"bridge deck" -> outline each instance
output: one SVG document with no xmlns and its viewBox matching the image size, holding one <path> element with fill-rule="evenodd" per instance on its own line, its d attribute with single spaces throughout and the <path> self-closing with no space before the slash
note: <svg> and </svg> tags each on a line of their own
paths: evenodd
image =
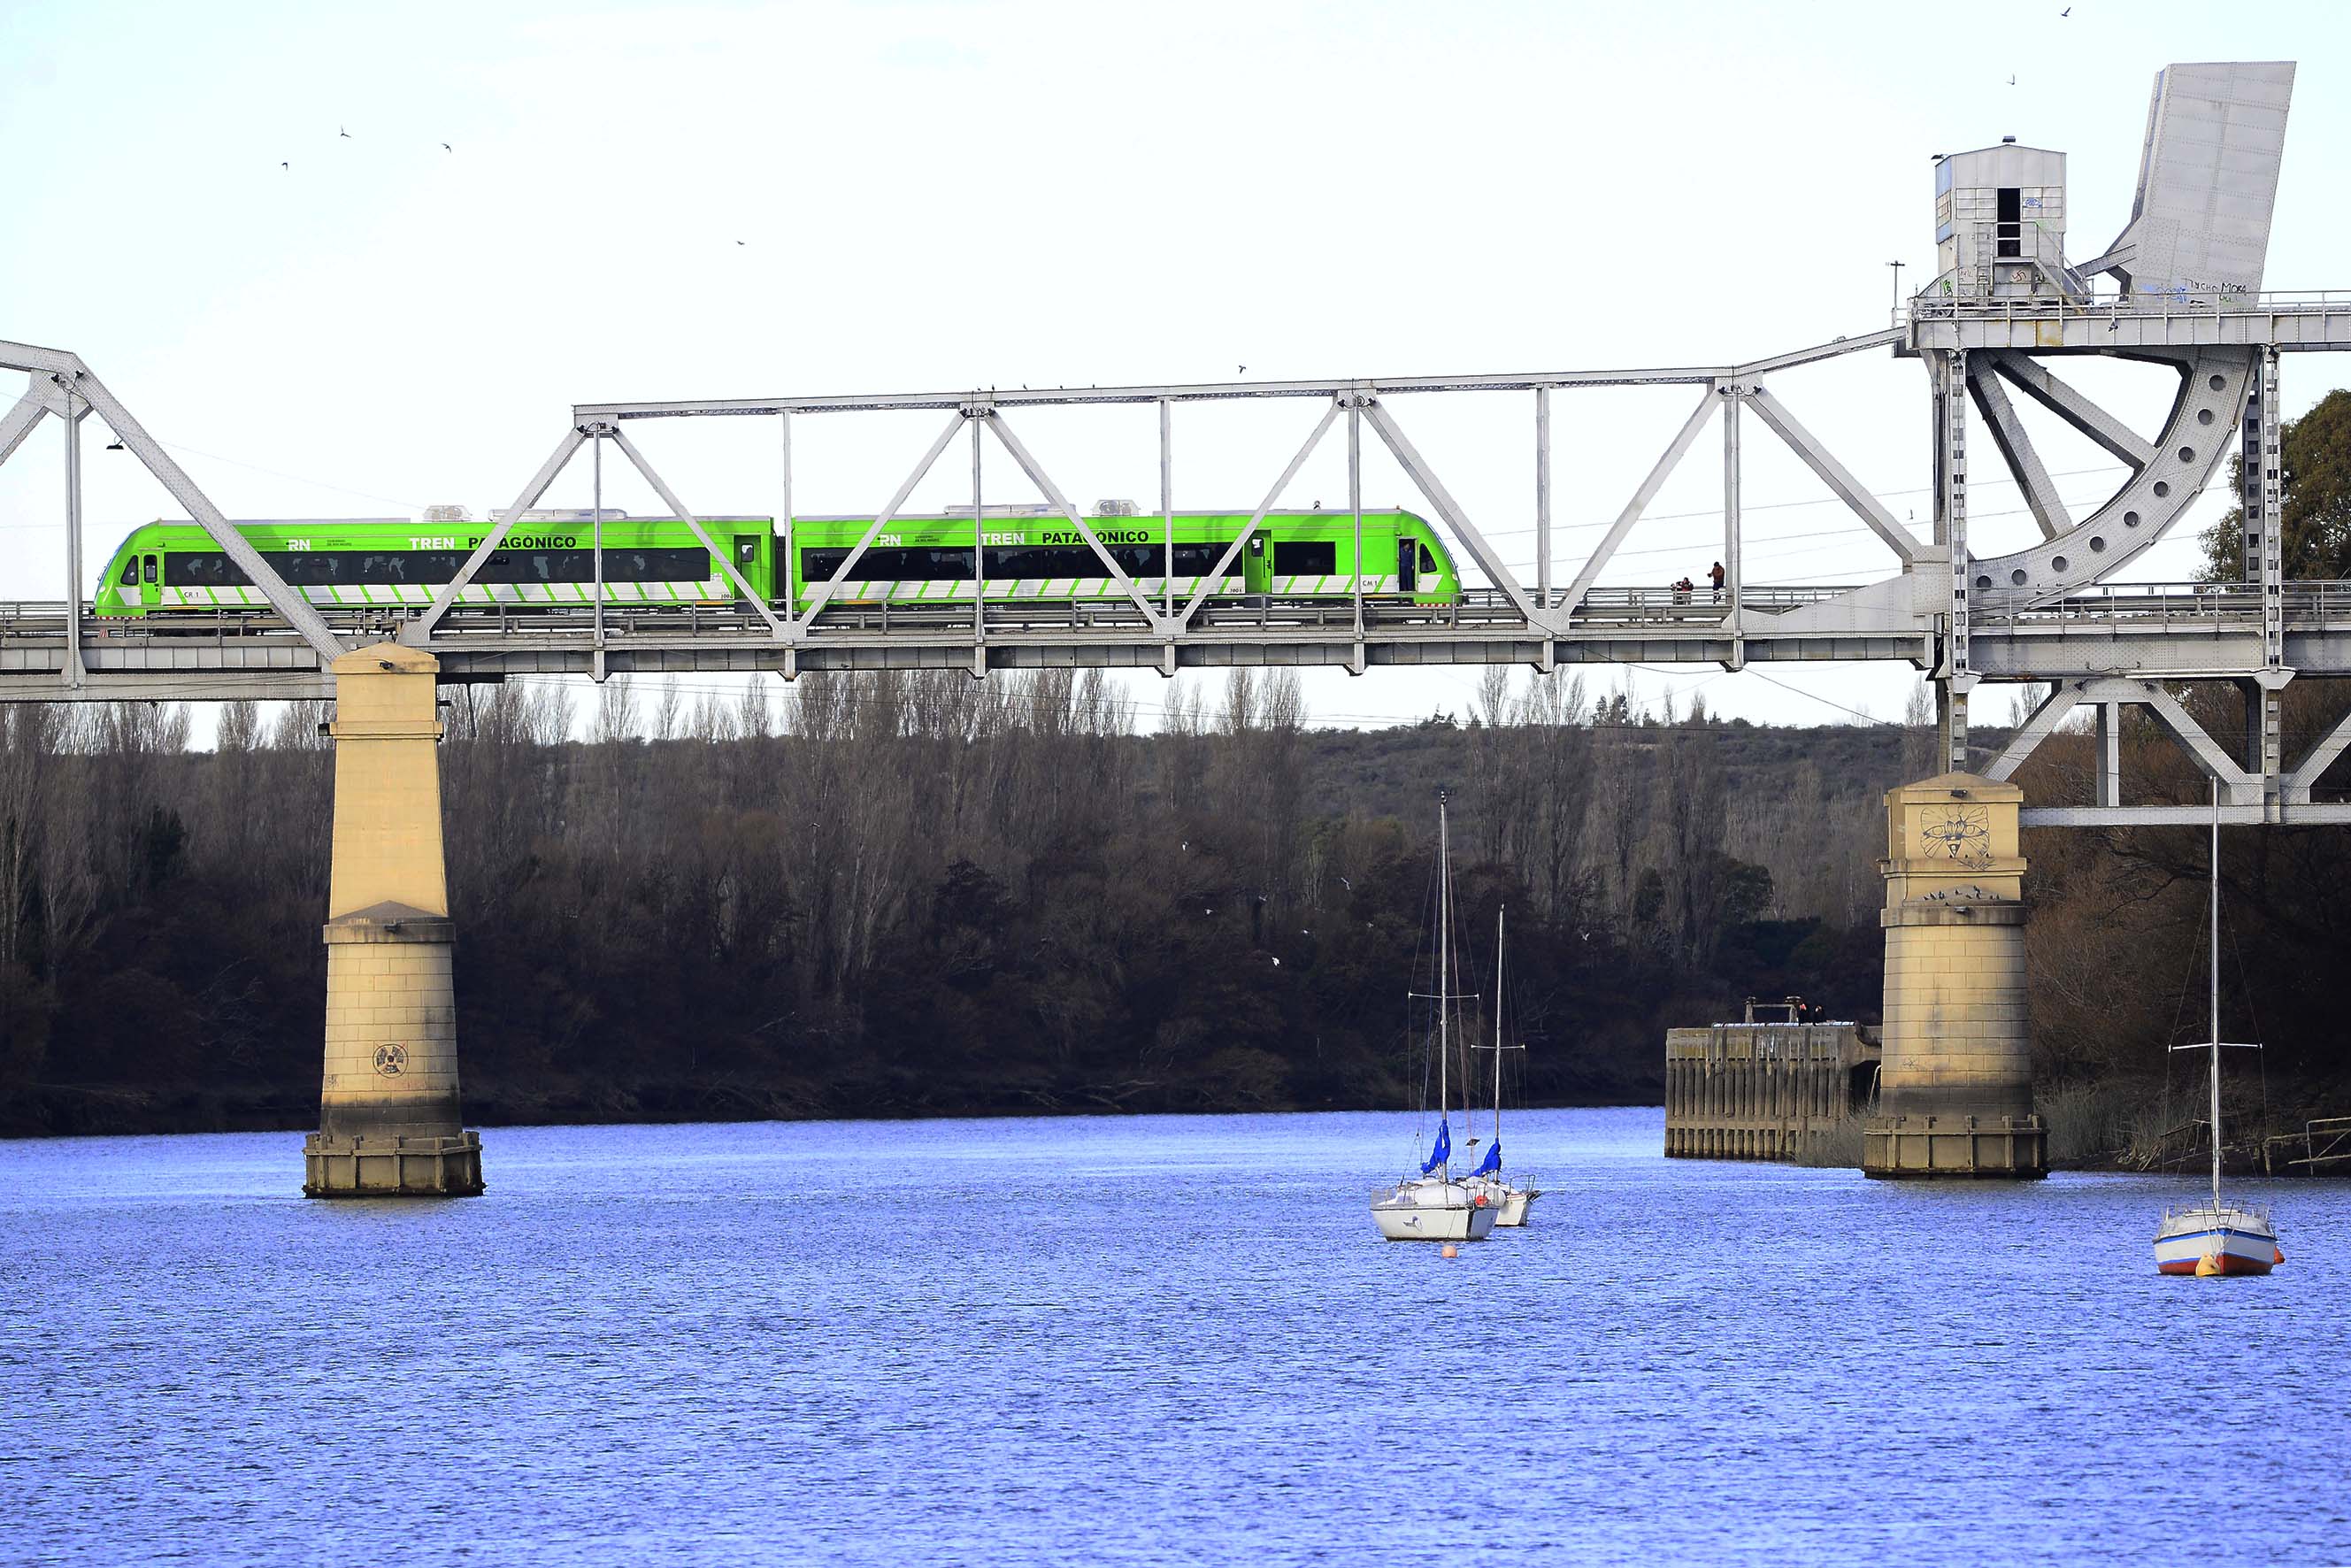
<svg viewBox="0 0 2351 1568">
<path fill-rule="evenodd" d="M 1175 641 L 1155 633 L 1126 601 L 989 604 L 976 627 L 970 607 L 878 603 L 830 608 L 789 647 L 745 608 L 608 606 L 600 644 L 591 607 L 470 607 L 455 611 L 422 643 L 456 682 L 528 673 L 618 673 L 1060 665 L 1128 668 L 1649 661 L 1682 664 L 1929 659 L 1928 639 L 1895 618 L 1794 616 L 1854 596 L 1852 584 L 1749 587 L 1739 594 L 1736 616 L 1707 590 L 1600 589 L 1552 625 L 1534 624 L 1499 593 L 1472 592 L 1443 608 L 1367 601 L 1359 632 L 1351 600 L 1260 597 L 1209 601 Z M 0 700 L 329 695 L 317 653 L 295 629 L 266 610 L 82 621 L 87 685 L 64 687 L 65 612 L 62 603 L 0 603 Z M 2042 606 L 1982 596 L 1974 632 L 1978 671 L 1993 679 L 2042 679 L 2115 673 L 2212 676 L 2258 668 L 2262 622 L 2258 590 L 2237 585 L 2112 585 Z M 2351 581 L 2306 581 L 2285 585 L 2288 665 L 2308 675 L 2351 674 Z M 350 607 L 322 611 L 338 633 L 356 641 L 413 637 L 413 607 Z"/>
</svg>

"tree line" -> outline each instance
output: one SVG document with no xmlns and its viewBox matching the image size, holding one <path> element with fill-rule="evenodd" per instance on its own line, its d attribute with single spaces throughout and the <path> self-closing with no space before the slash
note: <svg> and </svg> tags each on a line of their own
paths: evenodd
<svg viewBox="0 0 2351 1568">
<path fill-rule="evenodd" d="M 1883 790 L 1934 770 L 1922 703 L 1899 725 L 1763 728 L 1527 672 L 1488 672 L 1467 712 L 1383 732 L 1314 730 L 1289 674 L 1238 670 L 1216 691 L 1179 679 L 1153 733 L 1140 734 L 1134 702 L 1101 674 L 1050 671 L 977 682 L 954 672 L 805 676 L 791 685 L 527 682 L 449 688 L 443 782 L 466 1103 L 480 1122 L 1406 1106 L 1422 1093 L 1408 993 L 1426 988 L 1436 798 L 1449 798 L 1470 988 L 1487 990 L 1496 908 L 1510 911 L 1510 1030 L 1529 1042 L 1522 1092 L 1538 1103 L 1654 1102 L 1667 1027 L 1734 1018 L 1744 997 L 1799 994 L 1869 1022 L 1880 1002 Z M 224 707 L 214 750 L 189 750 L 190 714 L 173 704 L 0 711 L 0 1129 L 18 1133 L 306 1125 L 317 1110 L 332 760 L 319 705 Z M 2191 830 L 2030 831 L 2033 1029 L 2044 1082 L 2161 1084 L 2172 1044 L 2201 1032 L 2203 837 Z M 2338 830 L 2244 830 L 2229 834 L 2231 1024 L 2273 1041 L 2265 1070 L 2281 1100 L 2336 1093 L 2346 1063 L 2323 975 L 2351 844 Z M 2039 803 L 2089 799 L 2090 737 L 2047 741 L 2020 779 Z M 2201 779 L 2162 735 L 2128 729 L 2126 770 L 2186 802 Z M 2320 693 L 2289 687 L 2289 726 L 2301 735 L 2331 719 Z"/>
<path fill-rule="evenodd" d="M 1437 792 L 1453 802 L 1462 925 L 1487 967 L 1495 908 L 1510 906 L 1513 1029 L 1531 1038 L 1526 1091 L 1541 1101 L 1654 1099 L 1665 1026 L 1719 1015 L 1750 989 L 1841 993 L 1856 1013 L 1876 1004 L 1872 798 L 1899 767 L 1883 744 L 1871 778 L 1828 777 L 1781 733 L 1656 712 L 1565 675 L 1489 674 L 1470 714 L 1392 732 L 1316 732 L 1290 673 L 1237 671 L 1216 692 L 1179 680 L 1154 734 L 1139 734 L 1133 702 L 1101 674 L 1050 671 L 980 682 L 946 672 L 804 677 L 789 687 L 519 682 L 450 688 L 443 783 L 466 1102 L 482 1121 L 1404 1105 L 1418 1092 L 1405 998 L 1425 970 Z M 189 750 L 189 713 L 174 704 L 11 708 L 0 715 L 0 1124 L 13 1132 L 303 1124 L 316 1111 L 332 760 L 319 706 L 225 706 L 212 751 Z"/>
</svg>

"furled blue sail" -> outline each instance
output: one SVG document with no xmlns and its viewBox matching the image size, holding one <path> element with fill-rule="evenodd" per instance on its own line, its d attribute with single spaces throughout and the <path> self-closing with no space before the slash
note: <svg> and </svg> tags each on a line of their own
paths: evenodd
<svg viewBox="0 0 2351 1568">
<path fill-rule="evenodd" d="M 1501 1169 L 1501 1146 L 1498 1137 L 1489 1147 L 1481 1163 L 1472 1174 L 1476 1176 L 1482 1176 L 1499 1174 Z"/>
<path fill-rule="evenodd" d="M 1439 1130 L 1431 1156 L 1421 1167 L 1421 1173 L 1425 1176 L 1430 1174 L 1449 1159 L 1451 1149 L 1448 1121 L 1441 1118 Z"/>
</svg>

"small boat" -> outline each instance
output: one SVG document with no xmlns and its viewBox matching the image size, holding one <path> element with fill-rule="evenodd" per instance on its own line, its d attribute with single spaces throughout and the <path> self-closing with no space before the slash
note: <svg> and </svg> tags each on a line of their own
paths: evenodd
<svg viewBox="0 0 2351 1568">
<path fill-rule="evenodd" d="M 1529 1207 L 1541 1191 L 1530 1185 L 1512 1184 L 1503 1173 L 1500 1127 L 1503 1051 L 1524 1049 L 1523 1045 L 1505 1047 L 1502 1035 L 1504 912 L 1498 908 L 1494 1040 L 1489 1048 L 1494 1053 L 1491 1141 L 1480 1163 L 1464 1184 L 1474 1195 L 1483 1194 L 1498 1211 L 1497 1226 L 1520 1228 L 1526 1225 Z"/>
<path fill-rule="evenodd" d="M 2220 1039 L 2219 992 L 2220 878 L 2218 782 L 2213 787 L 2210 896 L 2210 1040 L 2173 1050 L 2208 1050 L 2209 1110 L 2212 1151 L 2210 1200 L 2165 1211 L 2153 1244 L 2159 1273 L 2201 1277 L 2267 1274 L 2284 1259 L 2268 1213 L 2224 1200 L 2221 1190 L 2222 1152 L 2220 1087 L 2220 1051 L 2227 1043 Z"/>
<path fill-rule="evenodd" d="M 1445 797 L 1440 792 L 1437 894 L 1437 1003 L 1439 1125 L 1429 1158 L 1419 1166 L 1417 1173 L 1374 1195 L 1370 1210 L 1381 1234 L 1385 1239 L 1454 1242 L 1486 1239 L 1499 1214 L 1490 1198 L 1451 1178 L 1447 1064 L 1449 1040 L 1450 911 L 1449 841 Z"/>
</svg>

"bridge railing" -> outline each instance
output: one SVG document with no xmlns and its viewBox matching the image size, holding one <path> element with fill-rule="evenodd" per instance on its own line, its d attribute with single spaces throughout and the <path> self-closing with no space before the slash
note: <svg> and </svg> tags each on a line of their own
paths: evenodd
<svg viewBox="0 0 2351 1568">
<path fill-rule="evenodd" d="M 2322 290 L 2314 291 L 2220 291 L 2097 295 L 2085 299 L 2055 296 L 1935 297 L 1921 293 L 1896 311 L 1895 325 L 1932 320 L 2043 320 L 2075 319 L 2210 317 L 2227 314 L 2297 313 L 2351 313 L 2351 291 Z"/>
<path fill-rule="evenodd" d="M 2074 592 L 2059 601 L 2035 605 L 2024 592 L 1998 590 L 1979 593 L 1974 612 L 1978 622 L 2024 624 L 2074 622 L 2190 622 L 2204 626 L 2239 622 L 2258 625 L 2262 614 L 2260 585 L 2237 583 L 2110 583 Z M 2351 620 L 2351 581 L 2304 580 L 2283 584 L 2283 608 L 2287 623 L 2305 625 Z"/>
<path fill-rule="evenodd" d="M 2262 612 L 2258 584 L 2191 583 L 2105 583 L 2042 604 L 2020 591 L 1983 591 L 1975 599 L 1978 623 L 2020 630 L 2105 627 L 2136 632 L 2259 628 Z M 1128 601 L 990 601 L 977 627 L 969 603 L 835 602 L 810 625 L 814 640 L 927 634 L 1001 639 L 1099 632 L 1114 638 L 1145 636 L 1148 629 Z M 130 617 L 94 617 L 85 605 L 80 630 L 88 646 L 249 644 L 300 634 L 268 607 Z M 1587 591 L 1568 619 L 1567 634 L 1629 626 L 1702 636 L 1720 627 L 1730 606 L 1708 585 L 1680 590 L 1669 586 L 1604 586 Z M 1472 589 L 1442 605 L 1377 596 L 1364 601 L 1366 630 L 1456 632 L 1483 636 L 1558 635 L 1531 628 L 1515 603 L 1499 590 Z M 768 642 L 768 628 L 748 607 L 737 604 L 606 605 L 602 623 L 607 638 Z M 1192 624 L 1200 631 L 1348 633 L 1354 624 L 1350 598 L 1239 595 L 1207 601 Z M 592 605 L 499 604 L 455 607 L 437 630 L 434 642 L 454 645 L 482 640 L 588 639 L 597 621 Z M 2351 580 L 2297 580 L 2283 585 L 2284 619 L 2291 626 L 2351 625 Z M 1747 585 L 1739 592 L 1740 609 L 1750 630 L 1761 632 L 1779 615 L 1855 591 L 1855 584 Z M 59 601 L 0 601 L 0 645 L 56 645 L 64 636 L 67 606 Z M 418 616 L 417 606 L 319 607 L 338 633 L 392 637 Z M 1555 594 L 1541 610 L 1557 612 L 1565 596 Z"/>
</svg>

